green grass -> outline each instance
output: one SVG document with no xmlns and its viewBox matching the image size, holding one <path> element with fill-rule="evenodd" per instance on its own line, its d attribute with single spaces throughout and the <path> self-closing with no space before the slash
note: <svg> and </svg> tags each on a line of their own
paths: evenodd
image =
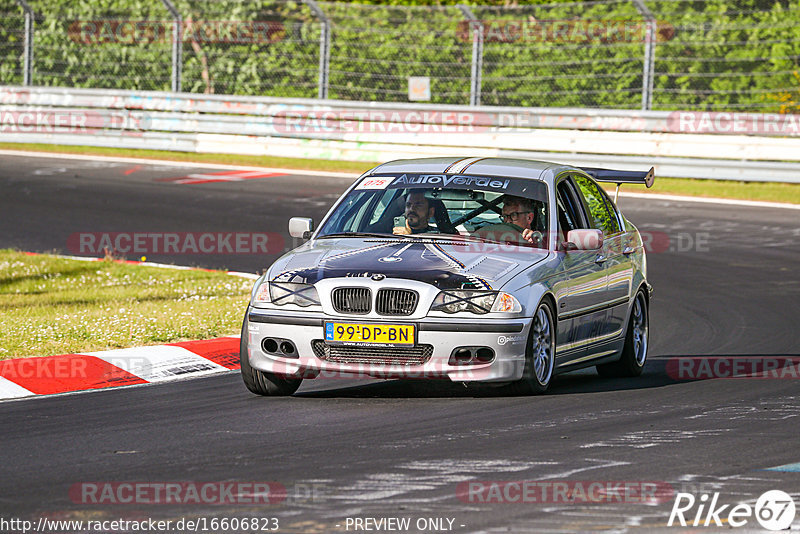
<svg viewBox="0 0 800 534">
<path fill-rule="evenodd" d="M 6 249 L 0 251 L 0 359 L 82 352 L 209 338 L 238 334 L 253 281 L 229 275 L 221 271 L 188 271 L 124 264 L 109 260 L 94 262 L 64 259 L 48 255 L 31 255 Z"/>
<path fill-rule="evenodd" d="M 286 169 L 332 171 L 359 173 L 364 172 L 376 164 L 367 162 L 335 161 L 326 160 L 219 154 L 202 154 L 152 150 L 142 150 L 61 145 L 0 143 L 0 149 L 49 152 L 143 158 L 177 161 L 286 168 Z M 656 177 L 655 186 L 648 190 L 641 186 L 627 185 L 622 187 L 623 191 L 638 191 L 654 193 L 778 202 L 800 204 L 800 184 L 778 183 L 745 182 L 722 180 L 663 178 Z"/>
</svg>

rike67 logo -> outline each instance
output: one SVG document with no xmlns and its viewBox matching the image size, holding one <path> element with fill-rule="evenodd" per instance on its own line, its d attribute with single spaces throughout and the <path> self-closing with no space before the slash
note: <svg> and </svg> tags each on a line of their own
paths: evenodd
<svg viewBox="0 0 800 534">
<path fill-rule="evenodd" d="M 771 490 L 762 494 L 757 500 L 754 506 L 744 503 L 740 503 L 733 506 L 729 504 L 719 504 L 719 493 L 715 493 L 711 496 L 702 493 L 698 499 L 691 493 L 677 493 L 669 519 L 668 526 L 717 527 L 741 527 L 747 525 L 753 518 L 766 530 L 777 531 L 789 529 L 795 517 L 796 510 L 794 501 L 791 496 L 780 490 Z"/>
</svg>

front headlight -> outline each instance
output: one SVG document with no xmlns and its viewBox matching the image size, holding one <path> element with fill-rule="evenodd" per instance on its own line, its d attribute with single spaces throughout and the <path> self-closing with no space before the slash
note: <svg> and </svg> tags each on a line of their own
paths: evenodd
<svg viewBox="0 0 800 534">
<path fill-rule="evenodd" d="M 304 307 L 316 305 L 320 305 L 319 296 L 314 286 L 309 284 L 282 282 L 263 282 L 256 293 L 255 302 L 270 302 L 276 305 L 285 305 L 290 304 Z"/>
<path fill-rule="evenodd" d="M 448 290 L 439 292 L 431 307 L 431 311 L 441 311 L 447 313 L 468 312 L 478 314 L 485 314 L 491 312 L 521 312 L 522 308 L 517 299 L 508 293 L 501 292 L 466 290 Z"/>
<path fill-rule="evenodd" d="M 462 290 L 447 290 L 440 292 L 434 300 L 431 309 L 433 311 L 441 311 L 447 313 L 456 313 L 465 311 L 478 314 L 484 314 L 490 312 L 497 297 L 497 293 L 488 291 Z"/>
</svg>

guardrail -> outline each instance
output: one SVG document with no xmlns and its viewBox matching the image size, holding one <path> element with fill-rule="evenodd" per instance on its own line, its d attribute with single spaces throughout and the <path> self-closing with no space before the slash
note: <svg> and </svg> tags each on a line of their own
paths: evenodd
<svg viewBox="0 0 800 534">
<path fill-rule="evenodd" d="M 0 142 L 43 143 L 330 159 L 378 162 L 397 158 L 446 155 L 527 157 L 591 166 L 612 166 L 633 170 L 653 164 L 660 176 L 791 182 L 800 183 L 800 115 L 537 108 L 475 107 L 298 99 L 40 87 L 0 87 Z"/>
</svg>

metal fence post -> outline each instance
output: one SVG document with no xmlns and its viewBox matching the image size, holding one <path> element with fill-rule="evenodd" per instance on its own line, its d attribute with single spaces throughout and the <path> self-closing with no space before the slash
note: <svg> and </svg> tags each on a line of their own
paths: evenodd
<svg viewBox="0 0 800 534">
<path fill-rule="evenodd" d="M 24 12 L 25 27 L 24 32 L 23 72 L 23 86 L 32 86 L 33 62 L 34 55 L 33 50 L 34 40 L 33 42 L 34 32 L 34 11 L 25 0 L 17 0 L 17 2 Z"/>
<path fill-rule="evenodd" d="M 637 10 L 645 20 L 646 29 L 645 34 L 645 43 L 643 73 L 642 92 L 642 101 L 641 110 L 650 110 L 652 107 L 652 97 L 654 81 L 655 46 L 657 23 L 656 18 L 646 5 L 643 0 L 631 0 Z"/>
<path fill-rule="evenodd" d="M 181 92 L 182 74 L 182 43 L 183 39 L 182 34 L 182 18 L 179 12 L 171 0 L 162 0 L 163 3 L 173 17 L 172 57 L 172 71 L 171 88 L 172 92 Z"/>
<path fill-rule="evenodd" d="M 468 6 L 460 4 L 457 6 L 462 12 L 469 22 L 470 28 L 472 31 L 472 50 L 471 73 L 470 102 L 470 106 L 479 106 L 481 101 L 482 73 L 482 65 L 484 30 L 483 23 L 476 17 Z"/>
<path fill-rule="evenodd" d="M 330 53 L 330 42 L 331 38 L 330 25 L 330 21 L 323 11 L 318 5 L 315 0 L 303 0 L 306 5 L 308 5 L 316 17 L 320 20 L 321 24 L 319 71 L 318 80 L 318 99 L 328 99 L 329 75 Z"/>
</svg>

